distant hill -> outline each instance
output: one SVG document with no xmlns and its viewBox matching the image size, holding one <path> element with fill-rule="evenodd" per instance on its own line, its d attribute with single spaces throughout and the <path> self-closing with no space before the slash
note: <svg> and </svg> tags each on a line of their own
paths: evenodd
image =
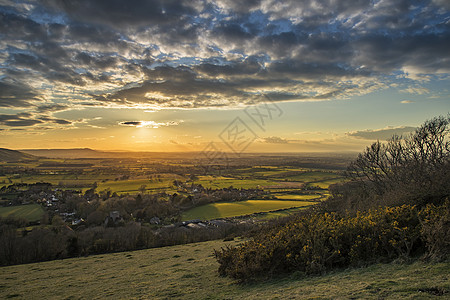
<svg viewBox="0 0 450 300">
<path fill-rule="evenodd" d="M 186 158 L 188 154 L 184 152 L 183 153 L 171 152 L 144 152 L 122 151 L 103 151 L 95 150 L 88 148 L 75 148 L 71 149 L 23 149 L 19 151 L 40 157 L 51 158 L 73 159 L 92 158 L 178 158 Z M 194 157 L 195 153 L 191 153 L 190 155 Z"/>
<path fill-rule="evenodd" d="M 332 153 L 318 152 L 316 153 L 243 153 L 238 157 L 231 154 L 228 163 L 238 164 L 247 162 L 249 159 L 256 165 L 271 165 L 275 164 L 292 165 L 307 168 L 340 169 L 346 169 L 349 163 L 355 159 L 358 154 L 353 152 L 343 153 Z M 20 149 L 21 152 L 40 157 L 62 159 L 170 159 L 178 160 L 193 159 L 208 159 L 204 152 L 163 152 L 141 151 L 107 151 L 95 150 L 88 148 L 73 148 L 71 149 Z"/>
<path fill-rule="evenodd" d="M 15 150 L 8 149 L 4 148 L 0 148 L 0 161 L 3 162 L 13 162 L 20 161 L 33 160 L 37 160 L 38 158 L 34 155 Z"/>
<path fill-rule="evenodd" d="M 21 150 L 22 152 L 36 156 L 50 158 L 67 158 L 71 159 L 78 158 L 104 158 L 111 157 L 111 154 L 105 152 L 99 151 L 94 150 L 89 148 L 76 148 L 72 149 L 29 149 Z"/>
</svg>

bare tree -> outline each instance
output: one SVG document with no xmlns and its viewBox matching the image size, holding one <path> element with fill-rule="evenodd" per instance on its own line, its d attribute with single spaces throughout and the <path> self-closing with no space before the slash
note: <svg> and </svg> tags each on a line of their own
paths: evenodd
<svg viewBox="0 0 450 300">
<path fill-rule="evenodd" d="M 448 192 L 448 183 L 442 182 L 442 176 L 448 177 L 449 161 L 449 151 L 450 147 L 449 134 L 450 114 L 446 117 L 436 117 L 427 121 L 422 125 L 412 134 L 405 137 L 394 135 L 387 143 L 375 142 L 362 153 L 358 155 L 357 159 L 351 163 L 348 169 L 348 175 L 354 180 L 362 182 L 366 187 L 374 191 L 379 195 L 406 185 L 414 190 L 421 190 L 422 194 L 434 191 L 438 188 L 444 194 Z"/>
</svg>

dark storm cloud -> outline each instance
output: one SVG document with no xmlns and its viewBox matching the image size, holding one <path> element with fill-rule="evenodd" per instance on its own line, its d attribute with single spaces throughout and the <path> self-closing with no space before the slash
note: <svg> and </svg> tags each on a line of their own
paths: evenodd
<svg viewBox="0 0 450 300">
<path fill-rule="evenodd" d="M 224 75 L 228 76 L 233 75 L 252 75 L 262 71 L 262 64 L 264 61 L 258 57 L 254 56 L 251 56 L 242 62 L 237 63 L 233 63 L 233 62 L 223 65 L 214 64 L 213 62 L 209 63 L 208 62 L 198 65 L 193 68 L 193 71 L 210 76 L 215 77 Z"/>
<path fill-rule="evenodd" d="M 46 116 L 36 116 L 30 113 L 19 113 L 17 114 L 0 114 L 0 125 L 11 127 L 26 127 L 33 126 L 39 124 L 48 123 L 62 125 L 70 125 L 74 123 L 68 120 L 55 118 Z"/>
<path fill-rule="evenodd" d="M 120 122 L 119 125 L 132 126 L 138 126 L 142 124 L 142 122 L 140 121 L 123 121 L 125 122 Z"/>
<path fill-rule="evenodd" d="M 354 43 L 354 47 L 362 51 L 355 57 L 355 62 L 368 66 L 375 70 L 384 71 L 390 71 L 401 68 L 406 65 L 419 67 L 425 71 L 431 72 L 444 68 L 450 71 L 450 52 L 447 50 L 450 49 L 450 30 L 446 32 L 438 34 L 425 34 L 395 38 L 383 35 L 367 35 Z"/>
<path fill-rule="evenodd" d="M 269 68 L 269 73 L 273 73 L 275 75 L 281 76 L 284 74 L 290 76 L 294 78 L 323 78 L 333 76 L 331 77 L 350 76 L 364 76 L 371 75 L 362 70 L 357 70 L 351 67 L 336 63 L 329 63 L 311 62 L 309 63 L 292 60 L 285 60 L 287 61 L 278 62 L 271 64 Z"/>
<path fill-rule="evenodd" d="M 68 125 L 74 123 L 72 122 L 67 120 L 61 119 L 57 119 L 52 117 L 44 116 L 40 116 L 42 117 L 38 117 L 37 119 L 44 122 L 57 124 L 64 125 Z"/>
<path fill-rule="evenodd" d="M 157 128 L 169 126 L 175 126 L 179 125 L 184 122 L 181 120 L 179 121 L 157 122 L 153 121 L 127 121 L 119 122 L 119 125 L 126 126 L 144 127 L 153 128 Z"/>
<path fill-rule="evenodd" d="M 38 94 L 31 88 L 24 84 L 12 83 L 5 82 L 0 81 L 0 107 L 29 107 L 33 105 L 32 102 L 39 99 L 37 98 Z"/>
<path fill-rule="evenodd" d="M 51 121 L 53 123 L 63 125 L 68 125 L 72 124 L 72 122 L 68 120 L 60 119 L 55 119 Z"/>
<path fill-rule="evenodd" d="M 211 96 L 207 94 L 217 94 L 231 96 L 236 96 L 240 94 L 237 88 L 238 84 L 231 82 L 226 82 L 214 79 L 200 79 L 190 68 L 184 67 L 179 67 L 175 68 L 169 67 L 161 67 L 154 70 L 146 70 L 146 74 L 149 79 L 139 86 L 123 89 L 115 93 L 101 95 L 95 99 L 99 101 L 122 103 L 126 104 L 139 103 L 147 103 L 165 106 L 172 106 L 171 101 L 191 101 L 195 98 L 195 104 L 186 102 L 186 106 L 193 107 L 200 107 L 204 105 Z M 178 105 L 182 106 L 184 105 L 178 102 Z M 156 92 L 157 96 L 153 96 Z"/>
<path fill-rule="evenodd" d="M 119 63 L 120 59 L 116 57 L 112 56 L 92 56 L 89 54 L 85 52 L 80 52 L 75 56 L 75 60 L 81 64 L 88 66 L 92 66 L 92 65 L 99 69 L 108 69 L 116 67 Z"/>
<path fill-rule="evenodd" d="M 72 38 L 79 42 L 94 42 L 98 43 L 114 41 L 121 37 L 119 34 L 113 31 L 106 28 L 101 27 L 97 27 L 89 24 L 83 24 L 75 23 L 68 26 L 67 30 L 67 34 Z"/>
<path fill-rule="evenodd" d="M 89 0 L 71 1 L 47 0 L 44 3 L 57 10 L 62 10 L 73 19 L 82 22 L 106 25 L 120 29 L 130 26 L 143 26 L 163 24 L 183 18 L 187 15 L 191 15 L 196 12 L 194 6 L 196 1 L 188 1 L 170 0 L 166 1 L 158 0 L 130 0 L 126 1 L 118 0 L 101 0 L 93 1 Z"/>
<path fill-rule="evenodd" d="M 237 0 L 221 0 L 217 1 L 218 6 L 228 10 L 237 13 L 247 13 L 251 10 L 256 8 L 261 4 L 261 0 L 249 0 L 245 1 Z"/>
<path fill-rule="evenodd" d="M 28 118 L 31 116 L 28 114 L 22 114 L 12 115 L 4 114 L 0 114 L 0 125 L 3 125 L 11 127 L 17 127 L 32 126 L 40 123 L 44 123 L 40 120 L 32 119 Z"/>
<path fill-rule="evenodd" d="M 247 40 L 252 38 L 255 37 L 255 34 L 250 33 L 246 31 L 244 27 L 239 23 L 233 23 L 225 22 L 221 24 L 220 24 L 214 28 L 214 34 L 221 36 L 225 39 L 230 42 L 237 42 Z"/>
<path fill-rule="evenodd" d="M 346 97 L 358 92 L 366 93 L 383 87 L 383 81 L 393 81 L 399 73 L 412 78 L 418 74 L 450 74 L 450 16 L 448 2 L 440 0 L 427 1 L 313 0 L 264 1 L 254 0 L 249 1 L 227 0 L 203 1 L 122 0 L 72 1 L 46 0 L 35 2 L 16 0 L 21 5 L 0 7 L 0 66 L 7 77 L 0 77 L 0 107 L 27 107 L 57 91 L 78 90 L 74 98 L 85 106 L 145 104 L 169 107 L 229 106 L 258 100 L 262 93 L 269 95 L 276 101 L 322 100 Z M 49 113 L 66 108 L 42 105 L 34 109 L 38 113 Z"/>
<path fill-rule="evenodd" d="M 24 39 L 28 41 L 41 41 L 42 39 L 46 39 L 47 35 L 45 27 L 38 23 L 32 20 L 16 14 L 0 11 L 0 32 L 2 35 L 16 39 Z"/>
<path fill-rule="evenodd" d="M 40 113 L 54 112 L 61 111 L 65 110 L 69 108 L 69 106 L 61 104 L 52 104 L 48 105 L 42 105 L 38 107 L 37 107 L 36 111 Z"/>
</svg>

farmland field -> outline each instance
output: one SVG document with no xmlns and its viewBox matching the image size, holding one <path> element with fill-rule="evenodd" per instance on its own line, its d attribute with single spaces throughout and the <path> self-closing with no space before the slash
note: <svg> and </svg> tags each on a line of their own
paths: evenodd
<svg viewBox="0 0 450 300">
<path fill-rule="evenodd" d="M 305 172 L 298 174 L 290 176 L 285 176 L 282 178 L 287 178 L 290 180 L 292 180 L 304 182 L 313 182 L 321 180 L 334 179 L 332 178 L 341 177 L 336 174 L 327 172 L 311 171 L 309 172 Z"/>
<path fill-rule="evenodd" d="M 38 182 L 46 182 L 55 185 L 61 184 L 71 186 L 79 186 L 77 187 L 85 186 L 87 187 L 92 186 L 93 183 L 97 181 L 98 182 L 102 180 L 113 179 L 112 175 L 104 175 L 82 174 L 78 175 L 72 174 L 42 174 L 38 175 L 22 175 L 19 177 L 11 177 L 10 180 L 14 183 L 25 183 L 30 184 Z M 0 177 L 0 182 L 0 186 L 10 185 L 9 179 L 6 177 Z"/>
<path fill-rule="evenodd" d="M 364 268 L 350 269 L 332 272 L 322 276 L 312 277 L 293 276 L 245 285 L 238 284 L 229 278 L 219 276 L 217 271 L 218 265 L 214 258 L 213 249 L 219 249 L 228 245 L 238 245 L 241 240 L 231 242 L 213 241 L 130 252 L 117 253 L 5 267 L 0 267 L 0 298 L 5 299 L 181 299 L 369 299 L 432 299 L 439 298 L 432 293 L 440 290 L 448 295 L 450 288 L 450 261 L 432 264 L 420 261 L 409 264 L 379 264 Z"/>
<path fill-rule="evenodd" d="M 302 201 L 276 200 L 247 200 L 249 201 L 229 202 L 215 203 L 203 205 L 189 210 L 182 214 L 182 220 L 188 220 L 197 219 L 206 220 L 220 218 L 233 217 L 262 212 L 267 212 L 275 210 L 292 208 L 295 207 L 304 207 L 316 204 L 316 202 Z"/>
<path fill-rule="evenodd" d="M 16 218 L 25 219 L 30 222 L 35 222 L 40 220 L 44 212 L 43 208 L 40 205 L 36 204 L 31 204 L 27 205 L 14 206 L 4 207 L 0 207 L 0 216 L 3 217 L 13 216 Z"/>
<path fill-rule="evenodd" d="M 277 199 L 286 200 L 309 200 L 318 199 L 322 197 L 322 195 L 320 194 L 279 194 L 275 193 L 273 194 Z"/>
<path fill-rule="evenodd" d="M 199 179 L 195 181 L 196 184 L 200 184 L 207 188 L 213 188 L 218 189 L 223 188 L 227 188 L 231 186 L 235 188 L 256 188 L 268 185 L 273 184 L 273 181 L 261 179 L 239 179 L 228 177 L 220 177 L 204 176 L 200 176 Z"/>
<path fill-rule="evenodd" d="M 113 192 L 124 193 L 138 192 L 141 186 L 145 185 L 147 190 L 162 189 L 166 189 L 172 186 L 172 180 L 164 180 L 160 182 L 152 182 L 148 179 L 132 179 L 130 180 L 109 181 L 102 183 L 100 183 L 97 188 L 99 191 L 109 189 Z"/>
<path fill-rule="evenodd" d="M 316 186 L 320 187 L 318 188 L 328 189 L 331 184 L 341 183 L 345 181 L 345 179 L 343 178 L 337 178 L 333 179 L 321 181 L 311 183 L 311 185 Z"/>
</svg>

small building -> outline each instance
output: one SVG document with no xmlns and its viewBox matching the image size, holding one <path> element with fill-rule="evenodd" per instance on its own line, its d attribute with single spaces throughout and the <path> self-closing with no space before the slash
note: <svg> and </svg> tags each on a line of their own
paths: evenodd
<svg viewBox="0 0 450 300">
<path fill-rule="evenodd" d="M 154 216 L 156 217 L 151 218 L 149 222 L 151 223 L 149 224 L 154 224 L 158 225 L 162 222 L 161 221 L 158 217 Z"/>
</svg>

